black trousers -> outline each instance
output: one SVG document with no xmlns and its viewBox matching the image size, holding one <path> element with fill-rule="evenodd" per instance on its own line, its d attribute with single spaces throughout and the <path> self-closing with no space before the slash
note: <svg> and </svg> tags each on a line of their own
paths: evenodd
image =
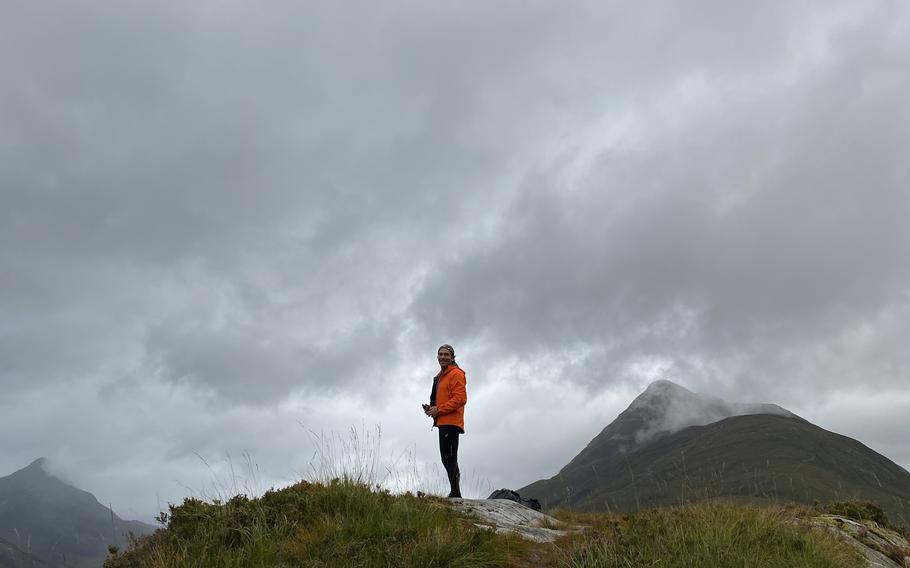
<svg viewBox="0 0 910 568">
<path fill-rule="evenodd" d="M 439 443 L 441 460 L 447 474 L 451 489 L 449 497 L 461 497 L 460 490 L 460 473 L 457 460 L 459 437 L 462 432 L 458 426 L 444 425 L 438 426 L 439 434 Z"/>
</svg>

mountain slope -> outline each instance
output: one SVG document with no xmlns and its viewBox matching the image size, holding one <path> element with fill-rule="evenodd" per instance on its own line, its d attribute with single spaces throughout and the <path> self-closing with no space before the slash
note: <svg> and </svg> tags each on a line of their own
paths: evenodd
<svg viewBox="0 0 910 568">
<path fill-rule="evenodd" d="M 776 405 L 731 403 L 718 398 L 694 393 L 670 381 L 660 380 L 653 383 L 631 403 L 629 407 L 604 429 L 574 458 L 553 478 L 533 483 L 518 491 L 540 499 L 542 504 L 551 507 L 572 504 L 566 500 L 567 492 L 571 491 L 573 502 L 583 498 L 597 483 L 596 472 L 623 462 L 627 455 L 645 446 L 651 442 L 690 426 L 708 424 L 731 416 L 761 413 L 795 417 L 792 413 Z"/>
<path fill-rule="evenodd" d="M 553 478 L 532 483 L 518 492 L 538 499 L 548 508 L 559 506 L 589 510 L 607 509 L 626 510 L 677 504 L 709 497 L 727 497 L 746 502 L 788 501 L 807 503 L 853 498 L 866 499 L 879 505 L 897 522 L 910 527 L 910 473 L 857 441 L 822 429 L 778 407 L 780 415 L 754 414 L 736 416 L 670 433 L 664 431 L 644 440 L 639 437 L 642 426 L 662 422 L 659 413 L 667 405 L 633 404 Z M 652 414 L 646 417 L 641 408 Z"/>
<path fill-rule="evenodd" d="M 573 506 L 584 509 L 609 507 L 619 509 L 662 506 L 709 497 L 731 497 L 745 502 L 788 501 L 807 503 L 851 499 L 869 500 L 881 506 L 892 519 L 910 527 L 910 475 L 901 467 L 855 440 L 825 430 L 803 420 L 769 415 L 749 415 L 729 418 L 709 425 L 692 427 L 661 439 L 628 456 L 624 462 L 600 472 L 601 482 L 586 496 L 572 502 Z"/>
<path fill-rule="evenodd" d="M 22 550 L 14 544 L 4 539 L 0 538 L 0 568 L 42 568 L 48 565 L 42 561 L 42 560 Z"/>
<path fill-rule="evenodd" d="M 100 504 L 92 494 L 69 485 L 46 472 L 44 459 L 38 459 L 27 467 L 0 479 L 0 537 L 44 561 L 49 566 L 98 566 L 105 557 L 109 543 L 124 547 L 126 543 L 125 535 L 131 531 L 135 534 L 145 534 L 154 530 L 153 526 L 136 521 L 125 521 L 113 514 L 111 510 Z"/>
<path fill-rule="evenodd" d="M 728 417 L 751 414 L 769 414 L 796 417 L 791 412 L 773 404 L 730 403 L 719 398 L 695 393 L 670 381 L 660 380 L 654 382 L 640 395 L 577 456 L 567 467 L 600 461 L 616 452 L 624 454 L 642 447 L 652 440 L 690 426 L 709 424 Z"/>
</svg>

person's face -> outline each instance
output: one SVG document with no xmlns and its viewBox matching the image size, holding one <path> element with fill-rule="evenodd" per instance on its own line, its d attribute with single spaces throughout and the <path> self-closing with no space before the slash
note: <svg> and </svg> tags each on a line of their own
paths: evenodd
<svg viewBox="0 0 910 568">
<path fill-rule="evenodd" d="M 453 360 L 452 354 L 446 349 L 440 349 L 437 354 L 437 359 L 441 367 L 444 368 L 451 364 Z"/>
</svg>

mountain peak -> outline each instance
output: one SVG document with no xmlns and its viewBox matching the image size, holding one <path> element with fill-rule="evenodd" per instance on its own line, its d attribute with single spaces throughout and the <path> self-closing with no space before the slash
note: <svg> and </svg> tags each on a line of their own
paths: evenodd
<svg viewBox="0 0 910 568">
<path fill-rule="evenodd" d="M 540 480 L 517 490 L 523 495 L 533 495 L 546 507 L 562 506 L 588 508 L 608 506 L 618 511 L 675 504 L 694 495 L 791 500 L 804 503 L 816 498 L 833 499 L 848 495 L 870 500 L 897 513 L 895 518 L 907 519 L 896 495 L 910 495 L 910 477 L 904 469 L 856 441 L 821 429 L 776 404 L 729 402 L 711 395 L 697 393 L 670 381 L 662 380 L 651 383 L 629 406 L 552 478 Z M 789 477 L 790 482 L 782 485 L 779 480 L 798 470 L 801 475 Z"/>
<path fill-rule="evenodd" d="M 831 501 L 849 498 L 873 501 L 893 519 L 907 525 L 905 504 L 910 493 L 910 475 L 898 465 L 855 440 L 822 429 L 798 417 L 763 413 L 740 415 L 658 436 L 625 452 L 617 448 L 617 439 L 596 439 L 555 476 L 518 489 L 519 494 L 536 497 L 545 508 L 563 507 L 584 510 L 608 508 L 615 512 L 633 511 L 719 497 L 756 503 Z"/>
<path fill-rule="evenodd" d="M 579 465 L 614 459 L 618 456 L 635 451 L 657 439 L 690 427 L 710 424 L 734 416 L 753 414 L 768 414 L 799 418 L 790 412 L 774 404 L 731 403 L 713 396 L 696 393 L 671 381 L 663 379 L 653 382 L 611 423 L 600 432 L 565 468 L 571 468 Z"/>
<path fill-rule="evenodd" d="M 662 379 L 650 383 L 647 388 L 632 401 L 627 411 L 645 410 L 662 414 L 667 412 L 669 406 L 679 405 L 681 400 L 690 405 L 696 404 L 699 399 L 715 401 L 720 400 L 697 394 L 669 380 Z"/>
<path fill-rule="evenodd" d="M 46 473 L 47 458 L 39 457 L 26 467 L 25 470 L 30 470 L 35 471 L 39 470 Z"/>
<path fill-rule="evenodd" d="M 680 395 L 696 395 L 692 391 L 676 383 L 666 379 L 652 381 L 643 392 L 637 398 L 644 396 L 650 396 L 671 394 Z"/>
<path fill-rule="evenodd" d="M 672 389 L 676 389 L 685 391 L 689 392 L 688 390 L 681 386 L 669 380 L 665 379 L 660 379 L 654 381 L 650 383 L 644 392 L 653 391 L 667 390 Z"/>
<path fill-rule="evenodd" d="M 56 470 L 56 463 L 43 458 L 38 458 L 25 467 L 5 477 L 0 477 L 0 540 L 28 543 L 27 552 L 44 560 L 40 566 L 59 566 L 58 560 L 65 557 L 65 566 L 99 566 L 104 561 L 109 543 L 121 546 L 127 543 L 126 533 L 145 534 L 152 532 L 155 527 L 132 521 L 123 521 L 108 507 L 103 506 L 93 495 L 61 479 Z M 0 566 L 8 566 L 4 556 L 0 553 Z M 37 566 L 38 562 L 28 562 L 29 566 Z"/>
<path fill-rule="evenodd" d="M 714 396 L 697 393 L 668 380 L 659 380 L 651 383 L 631 404 L 623 414 L 630 418 L 634 416 L 634 438 L 636 445 L 649 440 L 659 433 L 672 433 L 691 426 L 709 424 L 733 416 L 752 414 L 770 414 L 788 416 L 795 416 L 778 405 L 730 402 Z"/>
<path fill-rule="evenodd" d="M 48 473 L 48 460 L 43 457 L 39 457 L 32 462 L 27 466 L 11 474 L 10 477 L 21 478 L 41 478 L 54 477 Z"/>
</svg>

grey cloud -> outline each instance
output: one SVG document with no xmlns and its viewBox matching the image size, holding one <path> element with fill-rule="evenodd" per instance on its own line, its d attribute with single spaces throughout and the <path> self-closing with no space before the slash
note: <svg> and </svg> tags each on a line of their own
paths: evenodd
<svg viewBox="0 0 910 568">
<path fill-rule="evenodd" d="M 379 370 L 389 366 L 395 351 L 396 335 L 384 326 L 356 326 L 354 331 L 323 347 L 308 342 L 300 343 L 280 333 L 269 334 L 259 325 L 231 324 L 213 327 L 203 324 L 195 326 L 169 322 L 149 330 L 146 346 L 146 364 L 148 369 L 157 369 L 158 375 L 176 383 L 185 382 L 208 389 L 231 404 L 260 404 L 273 403 L 295 391 L 325 391 L 336 394 L 355 387 L 364 396 L 381 397 L 384 389 L 374 379 Z"/>
<path fill-rule="evenodd" d="M 455 329 L 461 337 L 487 332 L 501 346 L 529 344 L 556 352 L 580 343 L 604 346 L 601 382 L 638 357 L 666 356 L 685 368 L 690 357 L 730 373 L 728 380 L 771 382 L 782 378 L 773 360 L 796 344 L 811 350 L 864 321 L 868 314 L 901 307 L 906 299 L 910 239 L 903 219 L 910 207 L 905 186 L 908 131 L 903 120 L 909 108 L 882 69 L 896 70 L 906 43 L 894 36 L 878 38 L 872 25 L 860 26 L 832 48 L 831 61 L 811 70 L 793 86 L 741 101 L 718 101 L 720 113 L 698 110 L 674 128 L 648 123 L 653 141 L 647 149 L 613 146 L 590 171 L 581 188 L 560 188 L 561 171 L 533 173 L 514 201 L 503 237 L 430 282 L 414 307 L 427 321 Z M 824 97 L 835 77 L 860 76 L 841 86 L 848 91 Z M 852 58 L 859 41 L 872 60 L 860 68 Z"/>
<path fill-rule="evenodd" d="M 573 392 L 566 413 L 591 396 L 630 391 L 661 375 L 732 400 L 767 400 L 786 404 L 829 395 L 859 379 L 880 389 L 902 383 L 909 369 L 903 346 L 908 296 L 908 105 L 904 100 L 908 18 L 903 3 L 746 6 L 709 1 L 692 6 L 583 3 L 570 10 L 547 3 L 436 6 L 407 2 L 350 8 L 335 4 L 118 4 L 86 2 L 3 6 L 0 26 L 0 380 L 10 400 L 59 404 L 59 391 L 81 406 L 48 414 L 32 432 L 17 424 L 11 447 L 26 464 L 38 449 L 66 460 L 88 454 L 108 472 L 143 471 L 141 464 L 160 459 L 169 479 L 188 464 L 179 455 L 224 447 L 217 430 L 243 429 L 244 416 L 255 417 L 258 435 L 278 426 L 261 414 L 294 398 L 313 401 L 329 394 L 380 417 L 404 414 L 395 393 L 432 374 L 432 351 L 441 342 L 452 342 L 469 366 L 472 389 L 513 380 L 510 364 L 539 380 L 535 388 Z M 102 415 L 113 405 L 124 429 L 80 422 L 80 415 Z M 102 449 L 58 436 L 77 423 Z M 476 423 L 493 428 L 498 409 L 480 404 Z M 346 406 L 319 416 L 320 421 L 353 421 Z M 262 454 L 280 457 L 290 440 L 263 444 Z M 401 420 L 390 437 L 408 441 L 411 423 Z M 592 418 L 573 423 L 580 448 Z M 527 459 L 528 467 L 544 473 L 549 465 Z M 74 467 L 85 473 L 95 465 L 84 459 Z M 163 418 L 174 428 L 156 433 Z"/>
</svg>

